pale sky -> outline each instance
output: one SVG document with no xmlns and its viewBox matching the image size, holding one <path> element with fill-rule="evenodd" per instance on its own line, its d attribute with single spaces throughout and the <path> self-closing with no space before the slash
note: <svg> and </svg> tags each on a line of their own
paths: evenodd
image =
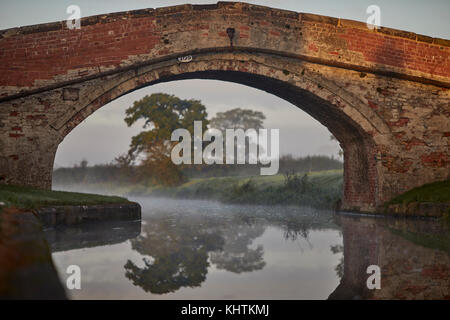
<svg viewBox="0 0 450 320">
<path fill-rule="evenodd" d="M 328 130 L 304 112 L 287 102 L 263 91 L 237 84 L 211 80 L 183 80 L 151 86 L 126 95 L 106 105 L 89 117 L 71 132 L 59 146 L 55 162 L 55 166 L 71 166 L 85 158 L 92 164 L 111 162 L 116 156 L 127 151 L 132 136 L 140 131 L 141 127 L 128 128 L 123 120 L 125 109 L 147 94 L 158 92 L 173 94 L 181 98 L 193 98 L 201 100 L 206 107 L 209 115 L 214 116 L 216 112 L 225 111 L 236 107 L 253 109 L 264 112 L 267 118 L 265 128 L 280 128 L 280 150 L 283 155 L 289 153 L 301 156 L 312 154 L 336 155 L 338 148 L 337 142 L 330 141 Z M 299 0 L 250 0 L 246 2 L 301 12 L 306 12 L 361 21 L 366 21 L 368 15 L 365 11 L 369 5 L 378 5 L 381 10 L 381 24 L 384 26 L 447 39 L 450 38 L 450 0 L 431 0 L 427 1 L 417 0 Z M 14 0 L 10 1 L 0 0 L 0 29 L 63 20 L 67 19 L 66 8 L 70 5 L 79 5 L 83 17 L 99 14 L 188 3 L 202 4 L 214 3 L 218 1 L 158 0 L 77 0 Z"/>
</svg>

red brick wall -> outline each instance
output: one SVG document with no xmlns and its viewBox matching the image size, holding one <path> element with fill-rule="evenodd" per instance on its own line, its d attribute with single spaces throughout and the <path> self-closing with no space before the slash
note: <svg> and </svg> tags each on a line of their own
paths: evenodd
<svg viewBox="0 0 450 320">
<path fill-rule="evenodd" d="M 205 49 L 228 45 L 227 27 L 234 27 L 237 32 L 235 42 L 236 46 L 274 50 L 289 54 L 299 55 L 331 64 L 338 63 L 356 67 L 365 67 L 377 70 L 394 71 L 408 75 L 447 80 L 450 76 L 449 41 L 430 38 L 406 32 L 382 28 L 379 32 L 370 31 L 363 23 L 285 11 L 244 4 L 221 3 L 217 5 L 199 7 L 190 5 L 152 10 L 145 10 L 84 18 L 80 30 L 68 30 L 63 22 L 6 30 L 0 33 L 0 86 L 35 87 L 40 85 L 35 80 L 47 80 L 46 84 L 85 76 L 106 69 L 196 49 Z M 192 48 L 192 39 L 205 38 L 204 42 L 196 42 Z M 144 58 L 128 59 L 139 55 L 150 55 Z M 178 32 L 185 35 L 180 39 L 173 35 Z"/>
</svg>

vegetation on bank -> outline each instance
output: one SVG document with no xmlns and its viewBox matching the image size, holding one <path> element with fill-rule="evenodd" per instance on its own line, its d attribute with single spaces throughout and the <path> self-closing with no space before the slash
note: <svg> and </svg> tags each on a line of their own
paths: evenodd
<svg viewBox="0 0 450 320">
<path fill-rule="evenodd" d="M 82 161 L 72 167 L 62 167 L 53 171 L 53 184 L 58 186 L 87 184 L 85 185 L 102 184 L 122 184 L 129 185 L 134 184 L 153 185 L 152 181 L 145 179 L 146 175 L 144 171 L 138 166 L 122 166 L 118 163 L 105 164 L 92 166 L 88 166 L 87 161 Z M 190 181 L 201 178 L 243 177 L 256 176 L 260 175 L 260 166 L 248 164 L 240 165 L 194 165 L 186 166 L 181 169 L 183 176 Z M 279 173 L 292 172 L 302 174 L 309 172 L 336 170 L 343 170 L 343 164 L 341 160 L 331 157 L 319 156 L 294 157 L 290 155 L 283 155 L 279 161 Z M 282 175 L 277 178 L 282 180 Z"/>
<path fill-rule="evenodd" d="M 82 187 L 111 194 L 119 194 L 127 196 L 156 196 L 189 199 L 200 199 L 215 200 L 226 203 L 273 205 L 297 205 L 328 209 L 332 208 L 341 197 L 343 180 L 342 170 L 329 170 L 325 171 L 306 173 L 293 173 L 271 176 L 249 176 L 245 177 L 237 176 L 206 178 L 196 178 L 176 187 L 171 187 L 137 184 L 83 184 Z M 71 188 L 77 189 L 77 185 L 72 185 Z"/>
<path fill-rule="evenodd" d="M 44 190 L 28 187 L 9 185 L 0 185 L 0 202 L 3 202 L 5 207 L 13 207 L 27 209 L 34 209 L 45 206 L 74 205 L 95 205 L 121 203 L 125 203 L 129 202 L 127 199 L 116 196 L 108 196 L 92 194 L 57 191 Z"/>
<path fill-rule="evenodd" d="M 396 204 L 406 204 L 414 202 L 424 203 L 425 202 L 437 203 L 450 202 L 450 180 L 445 181 L 441 181 L 423 185 L 419 187 L 413 189 L 396 197 L 387 203 L 387 205 Z"/>
<path fill-rule="evenodd" d="M 141 132 L 132 138 L 129 151 L 119 156 L 110 164 L 88 167 L 86 159 L 72 168 L 59 168 L 53 172 L 53 183 L 56 188 L 70 190 L 96 190 L 103 193 L 136 196 L 161 196 L 194 199 L 211 199 L 229 203 L 304 205 L 319 207 L 332 207 L 341 196 L 342 184 L 342 161 L 333 157 L 321 156 L 294 157 L 286 154 L 278 160 L 279 173 L 290 173 L 273 177 L 259 177 L 262 164 L 250 164 L 250 159 L 261 158 L 262 152 L 269 152 L 270 146 L 262 143 L 251 134 L 263 129 L 266 116 L 260 111 L 237 108 L 217 113 L 215 117 L 209 119 L 205 106 L 198 99 L 181 99 L 173 95 L 162 93 L 155 93 L 134 102 L 126 111 L 125 121 L 129 127 L 144 121 Z M 218 162 L 217 156 L 226 158 L 222 152 L 225 148 L 227 153 L 239 154 L 247 164 L 194 164 L 183 160 L 181 165 L 175 165 L 171 158 L 173 154 L 186 156 L 190 161 L 194 152 L 201 151 L 203 158 L 214 159 Z M 218 129 L 209 140 L 205 138 L 199 151 L 190 138 L 201 129 L 201 137 L 208 128 Z M 238 130 L 241 134 L 234 137 L 231 145 L 222 139 L 227 129 Z M 180 141 L 172 141 L 172 133 L 181 128 L 185 129 Z M 324 178 L 310 171 L 339 170 Z M 195 128 L 196 121 L 201 123 L 200 127 Z"/>
<path fill-rule="evenodd" d="M 269 176 L 237 177 L 198 179 L 177 188 L 161 188 L 152 190 L 152 194 L 157 194 L 166 195 L 184 198 L 194 198 L 215 199 L 227 203 L 273 205 L 297 205 L 308 206 L 331 209 L 336 202 L 341 198 L 342 186 L 342 171 L 338 170 L 315 172 L 302 174 L 298 173 L 290 173 L 283 175 Z"/>
<path fill-rule="evenodd" d="M 53 184 L 57 189 L 68 190 L 94 190 L 101 193 L 134 196 L 161 196 L 194 199 L 211 199 L 229 203 L 298 205 L 331 208 L 341 198 L 343 162 L 333 157 L 321 156 L 294 157 L 286 154 L 280 158 L 278 164 L 279 172 L 288 174 L 271 177 L 260 177 L 261 164 L 250 164 L 251 160 L 258 159 L 271 148 L 254 137 L 257 131 L 264 128 L 265 115 L 259 111 L 237 108 L 218 113 L 212 118 L 208 118 L 205 106 L 198 99 L 181 99 L 173 95 L 162 93 L 155 93 L 134 102 L 126 111 L 125 121 L 129 127 L 143 122 L 142 131 L 132 138 L 128 152 L 114 159 L 113 163 L 89 167 L 85 159 L 72 168 L 57 168 L 53 174 Z M 190 160 L 176 166 L 172 160 L 172 154 L 189 158 L 198 151 L 202 151 L 203 158 L 218 160 L 217 156 L 223 157 L 220 162 L 226 163 L 226 158 L 222 152 L 225 148 L 227 153 L 239 154 L 247 164 L 190 164 Z M 203 141 L 201 150 L 193 144 L 190 138 L 198 131 L 205 132 L 209 128 L 217 129 L 210 139 Z M 231 145 L 222 139 L 227 129 L 236 130 L 241 133 L 234 137 Z M 181 128 L 185 129 L 180 141 L 172 141 L 172 133 Z M 312 173 L 312 171 L 336 170 L 332 172 Z M 195 121 L 201 122 L 201 128 L 195 128 Z"/>
</svg>

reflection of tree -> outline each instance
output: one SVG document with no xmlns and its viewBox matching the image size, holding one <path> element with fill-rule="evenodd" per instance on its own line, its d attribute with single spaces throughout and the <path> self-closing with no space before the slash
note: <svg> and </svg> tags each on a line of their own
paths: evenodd
<svg viewBox="0 0 450 320">
<path fill-rule="evenodd" d="M 325 212 L 319 214 L 308 209 L 279 208 L 267 210 L 256 206 L 241 208 L 236 212 L 232 209 L 224 215 L 182 212 L 184 214 L 176 214 L 163 210 L 146 219 L 140 236 L 131 241 L 132 249 L 147 257 L 142 259 L 144 265 L 128 260 L 125 266 L 126 277 L 147 292 L 158 294 L 174 292 L 183 287 L 198 287 L 205 281 L 210 263 L 221 269 L 236 273 L 250 272 L 263 269 L 265 266 L 263 245 L 252 245 L 254 240 L 263 234 L 268 224 L 283 229 L 286 240 L 295 240 L 301 237 L 307 239 L 310 230 L 336 227 Z"/>
<path fill-rule="evenodd" d="M 306 240 L 308 240 L 310 227 L 312 227 L 308 224 L 305 224 L 301 222 L 299 224 L 295 221 L 286 221 L 286 224 L 282 226 L 284 230 L 284 236 L 286 240 L 296 241 L 298 238 L 302 238 Z"/>
<path fill-rule="evenodd" d="M 258 245 L 255 249 L 249 248 L 254 239 L 262 235 L 266 228 L 260 224 L 254 224 L 246 225 L 236 224 L 226 229 L 223 233 L 225 241 L 222 251 L 215 252 L 211 253 L 211 261 L 219 269 L 224 269 L 231 272 L 237 273 L 250 272 L 262 269 L 265 265 L 265 261 L 263 260 L 264 250 L 262 245 Z"/>
<path fill-rule="evenodd" d="M 145 291 L 160 294 L 173 292 L 182 287 L 198 287 L 206 278 L 208 264 L 208 252 L 218 250 L 223 246 L 223 239 L 221 235 L 206 226 L 198 227 L 202 225 L 199 221 L 193 221 L 189 219 L 182 219 L 174 220 L 161 219 L 150 219 L 143 228 L 143 233 L 137 238 L 131 241 L 133 249 L 144 255 L 152 256 L 152 261 L 144 258 L 144 267 L 139 267 L 129 260 L 125 265 L 126 275 L 134 284 L 142 287 Z"/>
<path fill-rule="evenodd" d="M 343 245 L 333 245 L 335 246 L 331 246 L 330 249 L 333 254 L 342 254 L 342 256 L 340 260 L 338 265 L 336 265 L 335 270 L 337 275 L 341 280 L 344 274 L 344 264 Z"/>
<path fill-rule="evenodd" d="M 278 224 L 284 231 L 284 238 L 287 240 L 295 241 L 300 238 L 303 239 L 308 240 L 310 231 L 311 229 L 312 231 L 315 221 L 311 219 L 303 217 L 297 217 L 293 215 L 284 215 L 275 219 L 271 219 L 273 222 Z"/>
</svg>

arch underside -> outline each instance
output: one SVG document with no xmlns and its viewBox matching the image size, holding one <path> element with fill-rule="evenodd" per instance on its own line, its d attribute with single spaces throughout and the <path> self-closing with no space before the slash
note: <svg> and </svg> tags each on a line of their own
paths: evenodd
<svg viewBox="0 0 450 320">
<path fill-rule="evenodd" d="M 348 101 L 358 102 L 358 99 L 341 90 L 338 94 L 332 90 L 337 87 L 331 82 L 310 71 L 308 65 L 301 63 L 286 64 L 285 60 L 278 66 L 276 57 L 262 57 L 253 55 L 237 57 L 229 53 L 217 54 L 204 56 L 194 56 L 193 62 L 181 63 L 174 59 L 152 66 L 148 66 L 120 75 L 97 81 L 103 90 L 82 107 L 65 122 L 55 122 L 52 126 L 64 138 L 72 129 L 97 109 L 117 98 L 130 92 L 157 83 L 189 79 L 212 79 L 233 82 L 259 89 L 275 95 L 293 104 L 309 114 L 326 127 L 338 139 L 344 152 L 344 192 L 343 199 L 344 209 L 356 209 L 365 210 L 376 205 L 376 194 L 377 184 L 375 164 L 373 158 L 375 144 L 370 133 L 387 133 L 384 123 L 361 103 L 355 106 Z M 361 203 L 366 203 L 368 208 L 361 208 Z"/>
</svg>

